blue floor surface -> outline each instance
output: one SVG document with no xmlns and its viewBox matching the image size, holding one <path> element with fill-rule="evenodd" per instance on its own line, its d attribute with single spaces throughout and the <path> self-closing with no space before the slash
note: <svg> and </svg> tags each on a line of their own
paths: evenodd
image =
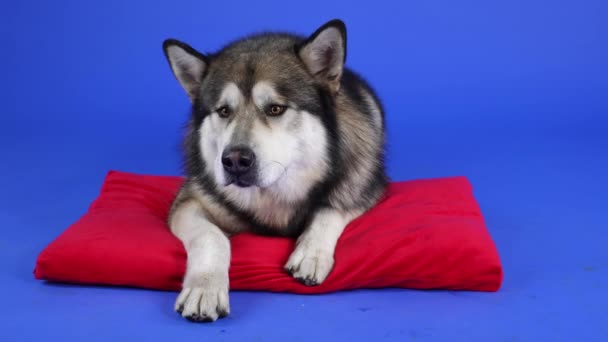
<svg viewBox="0 0 608 342">
<path fill-rule="evenodd" d="M 372 8 L 329 4 L 326 12 L 296 7 L 272 1 L 266 19 L 254 16 L 266 13 L 257 5 L 252 14 L 230 12 L 231 4 L 206 6 L 198 2 L 173 4 L 106 2 L 14 2 L 2 11 L 0 25 L 2 30 L 0 126 L 0 341 L 123 341 L 180 340 L 233 341 L 608 341 L 608 42 L 607 3 L 600 1 L 532 1 L 522 2 L 465 2 L 433 1 L 422 4 L 378 4 Z M 191 41 L 198 48 L 210 50 L 243 33 L 275 26 L 306 33 L 333 16 L 342 16 L 350 27 L 349 65 L 362 72 L 378 89 L 387 109 L 389 175 L 396 180 L 465 175 L 470 179 L 503 263 L 505 276 L 502 289 L 496 293 L 391 289 L 350 291 L 316 296 L 231 291 L 231 316 L 212 324 L 191 324 L 171 310 L 177 293 L 134 289 L 51 284 L 34 280 L 32 272 L 38 252 L 81 215 L 96 196 L 108 169 L 155 174 L 179 174 L 179 136 L 187 111 L 187 100 L 170 73 L 159 49 L 162 38 L 172 35 Z"/>
</svg>

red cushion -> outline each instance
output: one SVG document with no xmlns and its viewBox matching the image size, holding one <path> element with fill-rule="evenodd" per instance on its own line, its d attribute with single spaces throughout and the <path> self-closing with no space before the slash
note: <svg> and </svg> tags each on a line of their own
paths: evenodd
<svg viewBox="0 0 608 342">
<path fill-rule="evenodd" d="M 301 293 L 321 293 L 358 288 L 398 287 L 422 289 L 448 289 L 490 291 L 498 290 L 502 280 L 502 269 L 496 248 L 487 230 L 479 208 L 473 196 L 471 186 L 465 177 L 448 178 L 390 183 L 386 196 L 375 208 L 349 224 L 338 243 L 335 254 L 335 267 L 324 283 L 315 287 L 307 287 L 296 281 L 282 269 L 294 245 L 294 241 L 286 238 L 265 237 L 244 233 L 231 237 L 232 257 L 230 272 L 230 287 L 234 290 L 262 290 Z M 180 241 L 171 234 L 166 223 L 169 207 L 183 179 L 179 177 L 143 175 L 111 171 L 106 178 L 99 197 L 91 205 L 88 212 L 39 254 L 34 273 L 36 278 L 62 282 L 117 285 L 172 290 L 179 290 L 185 269 L 186 254 Z"/>
</svg>

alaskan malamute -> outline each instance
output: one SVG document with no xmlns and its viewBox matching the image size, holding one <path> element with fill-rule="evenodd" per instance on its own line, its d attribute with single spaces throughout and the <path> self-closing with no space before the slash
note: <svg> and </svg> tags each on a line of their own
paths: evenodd
<svg viewBox="0 0 608 342">
<path fill-rule="evenodd" d="M 229 277 L 230 252 L 229 236 L 244 231 L 271 235 L 297 237 L 297 245 L 285 265 L 285 271 L 309 287 L 322 283 L 333 269 L 335 244 L 348 223 L 375 205 L 384 192 L 387 181 L 384 166 L 384 116 L 381 104 L 371 87 L 359 76 L 344 66 L 346 54 L 346 28 L 341 20 L 331 20 L 307 38 L 285 33 L 258 34 L 230 43 L 217 53 L 203 54 L 181 42 L 171 39 L 164 41 L 163 48 L 173 73 L 190 98 L 192 108 L 184 143 L 186 181 L 174 201 L 169 218 L 170 229 L 184 244 L 188 257 L 183 287 L 174 307 L 183 317 L 195 321 L 214 321 L 229 314 Z"/>
</svg>

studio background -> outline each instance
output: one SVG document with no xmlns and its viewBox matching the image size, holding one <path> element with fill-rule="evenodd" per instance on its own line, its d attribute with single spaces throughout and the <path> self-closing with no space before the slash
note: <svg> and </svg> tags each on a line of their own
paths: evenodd
<svg viewBox="0 0 608 342">
<path fill-rule="evenodd" d="M 588 0 L 468 1 L 350 1 L 220 1 L 4 1 L 0 6 L 0 217 L 2 228 L 0 243 L 2 340 L 67 339 L 107 340 L 111 338 L 152 339 L 187 338 L 328 340 L 342 339 L 444 340 L 457 337 L 469 341 L 600 341 L 608 335 L 607 295 L 608 277 L 607 231 L 608 185 L 608 2 Z M 331 18 L 343 18 L 348 28 L 347 65 L 362 74 L 374 87 L 384 102 L 387 118 L 389 175 L 395 180 L 464 175 L 470 178 L 503 262 L 506 279 L 500 292 L 492 294 L 448 291 L 362 290 L 315 297 L 233 291 L 231 317 L 211 325 L 189 325 L 171 310 L 176 293 L 113 288 L 52 285 L 33 280 L 32 271 L 37 253 L 88 209 L 109 169 L 156 174 L 180 174 L 180 136 L 190 108 L 186 95 L 172 75 L 161 49 L 162 40 L 173 36 L 204 52 L 215 51 L 231 40 L 253 32 L 278 29 L 307 35 Z"/>
</svg>

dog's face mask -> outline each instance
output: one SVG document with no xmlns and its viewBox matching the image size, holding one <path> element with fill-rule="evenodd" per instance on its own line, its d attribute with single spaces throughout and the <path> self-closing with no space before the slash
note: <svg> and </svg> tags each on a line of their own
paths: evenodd
<svg viewBox="0 0 608 342">
<path fill-rule="evenodd" d="M 217 54 L 206 56 L 178 41 L 168 39 L 163 46 L 173 72 L 193 103 L 192 120 L 200 138 L 199 146 L 205 169 L 221 191 L 244 196 L 255 191 L 265 190 L 287 200 L 297 200 L 331 168 L 327 143 L 327 116 L 332 107 L 329 98 L 338 91 L 345 57 L 345 32 L 342 25 L 330 22 L 322 27 L 307 39 L 297 40 L 290 36 L 241 41 L 228 46 Z"/>
</svg>

